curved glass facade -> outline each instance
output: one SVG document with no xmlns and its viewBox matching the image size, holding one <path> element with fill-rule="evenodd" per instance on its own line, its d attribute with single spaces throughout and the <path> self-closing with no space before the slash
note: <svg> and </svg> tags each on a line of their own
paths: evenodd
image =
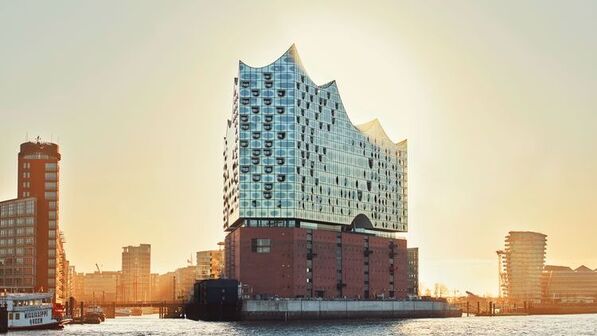
<svg viewBox="0 0 597 336">
<path fill-rule="evenodd" d="M 238 76 L 235 80 L 233 114 L 228 122 L 224 154 L 224 228 L 230 230 L 240 225 L 269 226 L 303 226 L 324 225 L 329 228 L 395 232 L 407 232 L 407 140 L 395 144 L 388 138 L 377 120 L 358 126 L 352 124 L 344 108 L 335 81 L 318 86 L 309 77 L 303 67 L 294 45 L 271 65 L 258 68 L 240 62 Z"/>
</svg>

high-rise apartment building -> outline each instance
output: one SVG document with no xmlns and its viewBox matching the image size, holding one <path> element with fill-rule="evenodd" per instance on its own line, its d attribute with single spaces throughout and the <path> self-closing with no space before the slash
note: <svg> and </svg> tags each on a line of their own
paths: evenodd
<svg viewBox="0 0 597 336">
<path fill-rule="evenodd" d="M 67 279 L 68 269 L 64 247 L 64 240 L 59 228 L 59 162 L 61 158 L 57 144 L 42 142 L 39 138 L 34 142 L 28 142 L 21 144 L 18 156 L 18 198 L 0 203 L 0 289 L 13 292 L 54 291 L 56 302 L 63 302 L 66 298 L 68 287 Z"/>
<path fill-rule="evenodd" d="M 123 247 L 122 255 L 121 296 L 123 302 L 142 302 L 151 300 L 151 273 L 150 269 L 151 257 L 151 244 L 141 244 L 138 246 L 131 246 Z"/>
<path fill-rule="evenodd" d="M 295 47 L 293 46 L 276 61 L 263 67 L 252 67 L 240 61 L 238 76 L 235 80 L 232 118 L 228 121 L 224 153 L 224 229 L 229 232 L 226 241 L 226 276 L 240 280 L 249 287 L 253 295 L 275 295 L 289 297 L 402 297 L 407 295 L 407 263 L 406 240 L 397 238 L 397 232 L 407 232 L 407 140 L 395 143 L 389 139 L 377 119 L 357 127 L 349 120 L 335 81 L 320 85 L 315 84 L 306 73 Z"/>
<path fill-rule="evenodd" d="M 541 303 L 541 284 L 541 278 L 545 263 L 546 243 L 546 235 L 540 233 L 523 231 L 510 231 L 505 240 L 505 251 L 498 251 L 498 256 L 500 264 L 500 285 L 501 294 L 511 302 Z"/>
</svg>

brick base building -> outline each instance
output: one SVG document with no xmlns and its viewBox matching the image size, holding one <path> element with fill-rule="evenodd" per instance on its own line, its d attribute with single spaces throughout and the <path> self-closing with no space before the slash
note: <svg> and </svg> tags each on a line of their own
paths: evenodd
<svg viewBox="0 0 597 336">
<path fill-rule="evenodd" d="M 379 237 L 365 234 L 300 228 L 279 228 L 241 227 L 228 234 L 226 238 L 226 273 L 227 277 L 239 280 L 246 288 L 245 294 L 253 296 L 270 297 L 274 296 L 290 298 L 300 297 L 347 298 L 406 297 L 408 285 L 408 261 L 406 240 Z"/>
</svg>

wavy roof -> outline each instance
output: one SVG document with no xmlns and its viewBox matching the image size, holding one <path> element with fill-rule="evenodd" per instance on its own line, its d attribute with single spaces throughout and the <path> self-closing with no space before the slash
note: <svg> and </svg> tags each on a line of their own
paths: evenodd
<svg viewBox="0 0 597 336">
<path fill-rule="evenodd" d="M 400 149 L 405 150 L 407 145 L 407 140 L 404 140 L 394 143 L 387 134 L 381 125 L 381 124 L 377 118 L 376 118 L 366 123 L 358 125 L 356 125 L 350 121 L 354 128 L 362 134 L 374 140 L 380 145 L 388 147 L 397 147 Z M 253 69 L 261 69 L 271 65 L 281 60 L 286 57 L 290 57 L 299 69 L 305 74 L 308 74 L 302 62 L 295 44 L 293 43 L 287 51 L 272 63 L 259 67 L 251 66 L 240 60 L 239 63 Z M 334 87 L 338 92 L 336 80 L 333 80 L 321 85 L 316 84 L 309 78 L 318 88 L 325 89 L 332 87 Z"/>
</svg>

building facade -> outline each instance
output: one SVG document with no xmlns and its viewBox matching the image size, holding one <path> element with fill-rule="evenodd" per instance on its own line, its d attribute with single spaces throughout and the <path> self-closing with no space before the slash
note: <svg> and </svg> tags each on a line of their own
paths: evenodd
<svg viewBox="0 0 597 336">
<path fill-rule="evenodd" d="M 293 46 L 272 64 L 258 68 L 240 62 L 238 76 L 235 80 L 232 118 L 228 121 L 224 153 L 224 229 L 229 232 L 226 242 L 226 276 L 239 280 L 252 289 L 255 295 L 345 297 L 370 297 L 376 295 L 405 296 L 407 291 L 406 240 L 398 239 L 397 233 L 407 231 L 407 140 L 396 143 L 391 141 L 377 120 L 358 126 L 353 125 L 345 110 L 335 81 L 318 86 L 309 78 Z"/>
<path fill-rule="evenodd" d="M 597 303 L 597 270 L 592 270 L 584 265 L 574 269 L 564 266 L 557 266 L 547 265 L 543 271 L 541 280 L 542 290 L 542 302 L 547 303 Z"/>
<path fill-rule="evenodd" d="M 418 248 L 408 248 L 407 252 L 408 254 L 408 291 L 407 291 L 410 296 L 419 296 L 419 261 Z"/>
<path fill-rule="evenodd" d="M 92 273 L 81 273 L 77 275 L 78 285 L 77 292 L 75 298 L 79 301 L 96 304 L 100 304 L 116 302 L 120 302 L 121 298 L 119 297 L 118 290 L 121 279 L 121 272 L 113 271 L 96 271 Z"/>
<path fill-rule="evenodd" d="M 199 251 L 196 258 L 197 262 L 197 279 L 201 280 L 208 279 L 217 279 L 221 277 L 223 271 L 224 265 L 224 250 L 209 250 L 207 251 Z"/>
<path fill-rule="evenodd" d="M 64 247 L 64 239 L 59 226 L 59 162 L 61 158 L 57 144 L 42 142 L 39 138 L 34 142 L 28 142 L 21 144 L 18 156 L 18 199 L 0 202 L 0 257 L 3 261 L 0 271 L 0 289 L 13 292 L 48 291 L 54 292 L 56 302 L 64 302 L 68 293 L 68 264 Z"/>
<path fill-rule="evenodd" d="M 505 251 L 498 251 L 498 256 L 503 264 L 499 266 L 504 269 L 503 280 L 501 275 L 501 293 L 511 302 L 517 302 L 540 303 L 542 295 L 541 292 L 541 277 L 545 265 L 546 243 L 546 235 L 540 233 L 523 231 L 510 231 L 505 240 Z"/>
<path fill-rule="evenodd" d="M 151 300 L 151 251 L 151 245 L 147 244 L 141 244 L 138 246 L 131 246 L 123 247 L 122 256 L 122 270 L 121 293 L 122 301 L 127 302 L 143 302 Z"/>
</svg>

